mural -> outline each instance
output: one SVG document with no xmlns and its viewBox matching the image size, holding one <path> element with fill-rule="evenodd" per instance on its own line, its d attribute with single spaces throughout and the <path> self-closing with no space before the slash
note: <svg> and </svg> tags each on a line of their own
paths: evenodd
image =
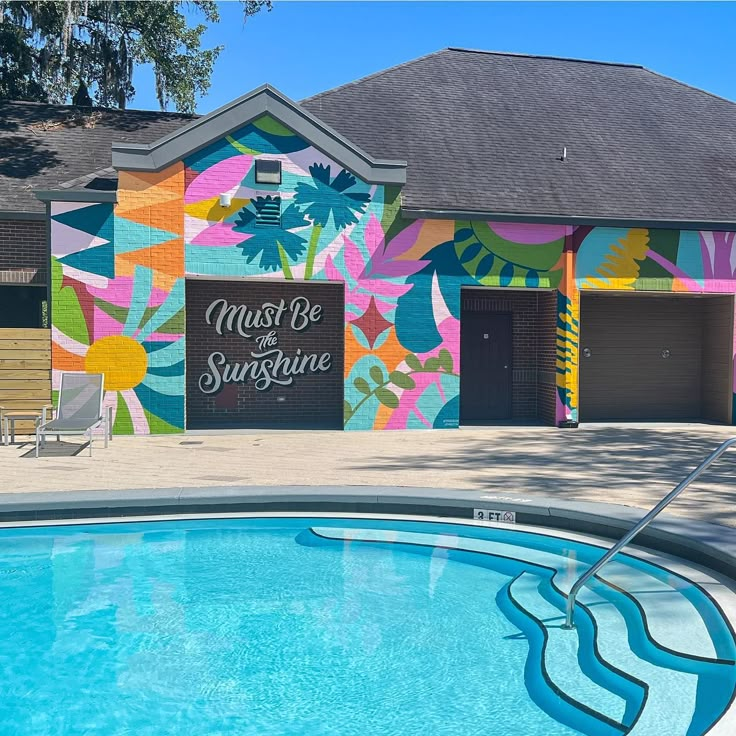
<svg viewBox="0 0 736 736">
<path fill-rule="evenodd" d="M 53 203 L 52 216 L 54 374 L 62 370 L 104 371 L 117 433 L 175 432 L 184 428 L 184 277 L 188 275 L 336 281 L 345 283 L 345 357 L 344 420 L 346 429 L 443 428 L 459 426 L 459 358 L 461 286 L 557 289 L 557 423 L 577 421 L 577 380 L 580 289 L 603 289 L 736 292 L 735 233 L 581 227 L 476 221 L 406 220 L 400 216 L 399 188 L 366 184 L 270 117 L 262 117 L 158 174 L 120 173 L 118 205 Z M 255 157 L 281 161 L 281 185 L 255 183 Z M 232 196 L 229 207 L 219 205 L 223 192 Z"/>
<path fill-rule="evenodd" d="M 646 290 L 651 291 L 728 293 L 736 293 L 736 232 L 722 232 L 658 229 L 586 228 L 579 240 L 576 259 L 576 282 L 580 289 Z"/>
<path fill-rule="evenodd" d="M 104 372 L 107 404 L 113 408 L 113 432 L 120 434 L 168 433 L 184 431 L 184 268 L 181 205 L 184 169 L 180 166 L 159 174 L 120 175 L 117 205 L 52 203 L 51 218 L 52 277 L 52 360 L 54 388 L 58 387 L 60 371 Z"/>
</svg>

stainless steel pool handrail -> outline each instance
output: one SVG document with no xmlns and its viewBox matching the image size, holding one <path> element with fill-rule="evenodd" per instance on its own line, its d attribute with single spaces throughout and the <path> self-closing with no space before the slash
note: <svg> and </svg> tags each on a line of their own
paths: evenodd
<svg viewBox="0 0 736 736">
<path fill-rule="evenodd" d="M 562 628 L 567 629 L 574 629 L 574 612 L 577 596 L 580 590 L 588 581 L 592 577 L 641 531 L 685 489 L 730 447 L 736 443 L 736 436 L 724 442 L 654 507 L 602 557 L 579 577 L 572 586 L 567 598 L 566 611 L 566 621 Z"/>
</svg>

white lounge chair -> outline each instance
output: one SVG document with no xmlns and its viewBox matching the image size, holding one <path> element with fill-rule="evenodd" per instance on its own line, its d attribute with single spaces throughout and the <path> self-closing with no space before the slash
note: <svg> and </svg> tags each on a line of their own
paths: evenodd
<svg viewBox="0 0 736 736">
<path fill-rule="evenodd" d="M 103 374 L 64 372 L 61 377 L 58 405 L 55 417 L 50 421 L 41 423 L 37 426 L 35 456 L 39 457 L 39 448 L 45 445 L 45 435 L 56 435 L 58 441 L 61 435 L 70 436 L 84 436 L 88 438 L 89 454 L 92 455 L 93 431 L 101 426 L 104 427 L 105 448 L 107 447 L 111 429 L 109 411 L 103 412 L 104 382 Z"/>
</svg>

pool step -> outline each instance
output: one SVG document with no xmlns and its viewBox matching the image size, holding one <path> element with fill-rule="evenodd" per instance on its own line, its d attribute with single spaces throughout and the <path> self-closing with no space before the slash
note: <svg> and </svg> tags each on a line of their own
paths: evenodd
<svg viewBox="0 0 736 736">
<path fill-rule="evenodd" d="M 661 714 L 666 713 L 671 734 L 693 735 L 706 733 L 714 718 L 727 704 L 726 693 L 733 691 L 733 665 L 727 662 L 708 661 L 666 649 L 651 638 L 640 608 L 633 602 L 630 596 L 621 593 L 597 578 L 587 587 L 581 590 L 576 622 L 583 612 L 595 622 L 597 646 L 600 656 L 614 666 L 647 683 L 648 691 L 646 706 L 630 733 L 636 736 L 660 736 L 662 726 Z M 560 606 L 564 605 L 564 596 L 560 595 Z M 621 646 L 621 642 L 627 642 L 629 646 Z"/>
<path fill-rule="evenodd" d="M 389 549 L 398 546 L 413 554 L 431 555 L 440 546 L 452 560 L 491 568 L 515 578 L 498 594 L 498 606 L 527 637 L 530 648 L 527 669 L 530 696 L 549 714 L 589 735 L 629 733 L 635 736 L 662 736 L 663 713 L 667 719 L 667 736 L 699 736 L 707 732 L 726 706 L 736 684 L 734 662 L 721 655 L 731 653 L 729 646 L 721 646 L 712 634 L 710 607 L 704 604 L 686 588 L 679 598 L 669 593 L 667 572 L 649 572 L 636 567 L 636 563 L 613 562 L 606 570 L 606 577 L 597 577 L 581 590 L 575 615 L 576 631 L 560 630 L 567 592 L 574 579 L 595 557 L 572 568 L 568 551 L 555 549 L 558 540 L 543 536 L 538 547 L 523 546 L 506 541 L 517 533 L 502 533 L 499 540 L 461 535 L 453 536 L 380 528 L 324 526 L 306 530 L 297 538 L 301 544 L 369 543 Z M 672 576 L 670 589 L 689 585 L 683 578 Z M 519 539 L 532 536 L 518 532 Z"/>
<path fill-rule="evenodd" d="M 565 615 L 542 595 L 539 588 L 550 583 L 546 577 L 523 571 L 500 591 L 498 603 L 502 611 L 527 637 L 529 648 L 526 671 L 527 689 L 537 704 L 568 725 L 586 734 L 624 734 L 635 721 L 643 705 L 646 694 L 646 685 L 614 670 L 591 652 L 585 652 L 580 646 L 579 631 L 562 630 Z M 506 595 L 510 606 L 503 603 Z"/>
</svg>

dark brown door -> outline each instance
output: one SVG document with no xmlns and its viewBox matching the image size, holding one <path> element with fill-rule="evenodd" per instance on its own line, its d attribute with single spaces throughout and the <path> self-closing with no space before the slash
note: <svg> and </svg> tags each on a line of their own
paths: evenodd
<svg viewBox="0 0 736 736">
<path fill-rule="evenodd" d="M 507 313 L 496 313 L 464 311 L 461 320 L 461 378 L 460 382 L 461 422 L 473 422 L 510 419 L 512 410 L 512 315 Z"/>
</svg>

